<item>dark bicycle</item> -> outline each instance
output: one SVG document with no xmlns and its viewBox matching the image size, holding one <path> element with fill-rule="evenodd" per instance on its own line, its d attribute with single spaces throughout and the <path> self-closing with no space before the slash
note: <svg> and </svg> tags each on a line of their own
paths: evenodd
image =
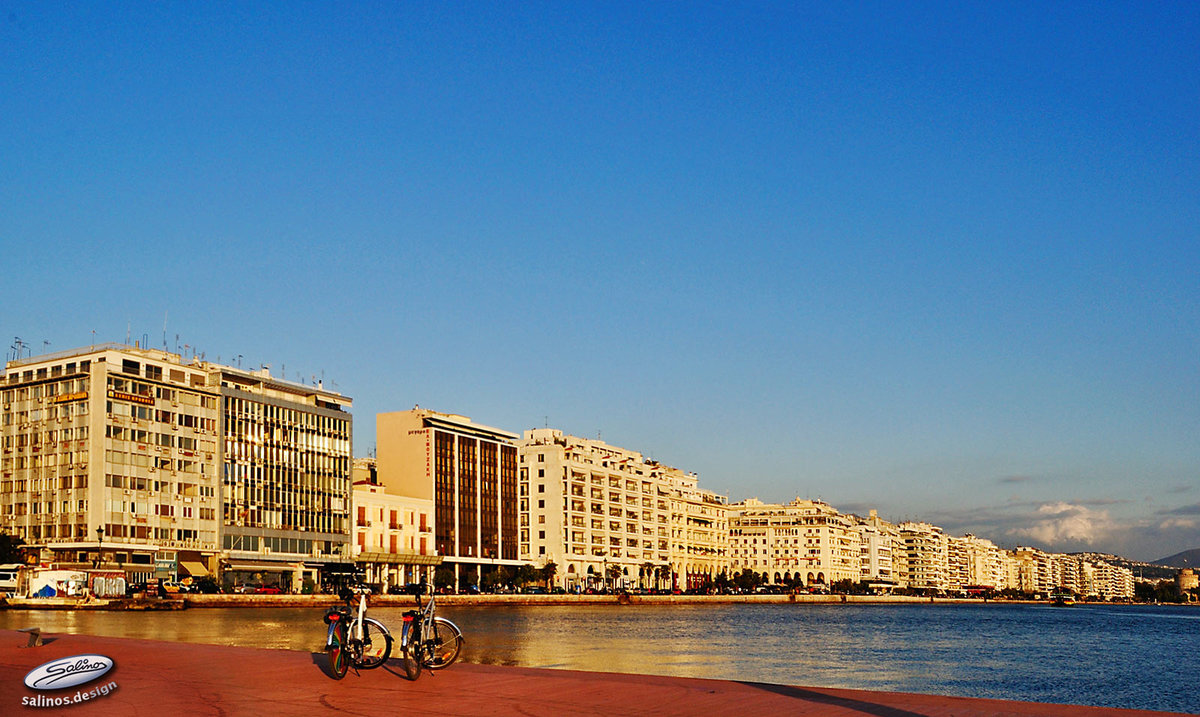
<svg viewBox="0 0 1200 717">
<path fill-rule="evenodd" d="M 454 623 L 436 615 L 434 591 L 430 590 L 429 602 L 419 609 L 405 612 L 401 640 L 402 663 L 409 679 L 414 680 L 418 678 L 422 668 L 434 671 L 446 668 L 456 661 L 460 653 L 463 642 L 462 632 Z M 417 605 L 420 605 L 421 594 L 426 586 L 422 583 L 416 590 Z"/>
</svg>

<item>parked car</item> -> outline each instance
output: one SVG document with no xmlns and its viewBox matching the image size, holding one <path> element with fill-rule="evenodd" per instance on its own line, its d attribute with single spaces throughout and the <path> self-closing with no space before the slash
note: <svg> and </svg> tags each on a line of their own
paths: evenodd
<svg viewBox="0 0 1200 717">
<path fill-rule="evenodd" d="M 262 585 L 255 588 L 254 593 L 257 594 L 281 594 L 282 590 L 278 586 L 272 585 Z"/>
</svg>

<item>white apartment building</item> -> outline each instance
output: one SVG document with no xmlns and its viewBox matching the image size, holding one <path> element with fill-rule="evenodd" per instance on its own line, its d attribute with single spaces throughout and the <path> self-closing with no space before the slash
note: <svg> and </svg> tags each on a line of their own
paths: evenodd
<svg viewBox="0 0 1200 717">
<path fill-rule="evenodd" d="M 434 549 L 433 528 L 434 500 L 388 494 L 378 481 L 374 458 L 361 458 L 354 461 L 352 548 L 354 561 L 365 572 L 365 581 L 383 593 L 396 592 L 410 583 L 425 582 L 433 585 L 433 569 L 442 562 Z"/>
<path fill-rule="evenodd" d="M 519 542 L 521 558 L 538 566 L 555 563 L 557 584 L 570 591 L 594 588 L 662 587 L 678 585 L 680 578 L 672 569 L 671 553 L 672 477 L 678 474 L 638 453 L 599 441 L 566 435 L 557 429 L 528 429 L 519 443 Z"/>
<path fill-rule="evenodd" d="M 860 536 L 851 517 L 840 513 L 823 502 L 798 498 L 786 504 L 765 504 L 755 498 L 729 505 L 730 565 L 732 571 L 752 570 L 765 575 L 768 581 L 775 584 L 785 584 L 799 579 L 806 585 L 828 585 L 846 579 L 858 582 L 861 578 Z"/>
<path fill-rule="evenodd" d="M 1020 546 L 1011 551 L 1015 569 L 1010 572 L 1010 580 L 1015 578 L 1014 582 L 1008 586 L 1027 593 L 1035 593 L 1047 594 L 1057 586 L 1052 581 L 1051 558 L 1048 554 L 1038 549 L 1026 546 Z"/>
<path fill-rule="evenodd" d="M 879 518 L 875 510 L 871 510 L 867 518 L 857 520 L 854 529 L 859 533 L 860 555 L 860 579 L 874 584 L 880 588 L 896 587 L 898 576 L 895 569 L 896 547 L 899 542 L 899 532 L 897 526 Z"/>
<path fill-rule="evenodd" d="M 700 488 L 696 474 L 660 465 L 659 478 L 666 484 L 669 495 L 671 540 L 670 547 L 671 573 L 679 579 L 675 587 L 686 589 L 702 588 L 722 573 L 727 573 L 729 566 L 729 529 L 727 515 L 727 499 L 713 492 Z"/>
<path fill-rule="evenodd" d="M 989 540 L 969 534 L 962 537 L 948 539 L 952 561 L 959 561 L 951 569 L 950 590 L 964 590 L 968 588 L 999 589 L 1004 585 L 1005 575 L 1002 550 Z"/>
<path fill-rule="evenodd" d="M 906 521 L 898 526 L 902 546 L 900 550 L 901 582 L 911 589 L 941 591 L 949 589 L 949 562 L 948 541 L 941 528 L 924 522 Z"/>
</svg>

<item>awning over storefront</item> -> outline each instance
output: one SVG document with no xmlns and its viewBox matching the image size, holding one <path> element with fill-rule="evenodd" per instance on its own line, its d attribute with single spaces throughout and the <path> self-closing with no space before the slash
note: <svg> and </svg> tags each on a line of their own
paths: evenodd
<svg viewBox="0 0 1200 717">
<path fill-rule="evenodd" d="M 440 565 L 443 561 L 443 556 L 427 555 L 412 553 L 362 553 L 355 557 L 356 562 L 410 565 Z"/>
<path fill-rule="evenodd" d="M 193 577 L 201 577 L 209 575 L 209 572 L 202 563 L 190 561 L 182 561 L 178 564 Z"/>
<path fill-rule="evenodd" d="M 226 569 L 230 571 L 250 571 L 259 572 L 282 571 L 291 571 L 296 569 L 297 565 L 288 563 L 230 563 Z"/>
</svg>

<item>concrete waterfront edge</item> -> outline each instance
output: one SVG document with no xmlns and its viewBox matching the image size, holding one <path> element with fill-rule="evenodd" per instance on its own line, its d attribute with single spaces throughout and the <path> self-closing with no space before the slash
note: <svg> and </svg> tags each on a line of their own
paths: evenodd
<svg viewBox="0 0 1200 717">
<path fill-rule="evenodd" d="M 567 595 L 544 594 L 536 595 L 458 595 L 450 594 L 437 597 L 442 605 L 485 606 L 633 605 L 774 604 L 826 605 L 841 604 L 866 605 L 891 605 L 895 604 L 966 605 L 1045 604 L 1041 601 L 858 595 L 647 595 L 625 594 Z M 138 610 L 169 610 L 212 607 L 328 607 L 339 603 L 335 595 L 302 595 L 182 594 L 171 598 L 84 600 L 72 598 L 11 598 L 0 601 L 0 609 Z M 371 595 L 370 604 L 382 607 L 411 606 L 417 604 L 410 594 Z"/>
</svg>

